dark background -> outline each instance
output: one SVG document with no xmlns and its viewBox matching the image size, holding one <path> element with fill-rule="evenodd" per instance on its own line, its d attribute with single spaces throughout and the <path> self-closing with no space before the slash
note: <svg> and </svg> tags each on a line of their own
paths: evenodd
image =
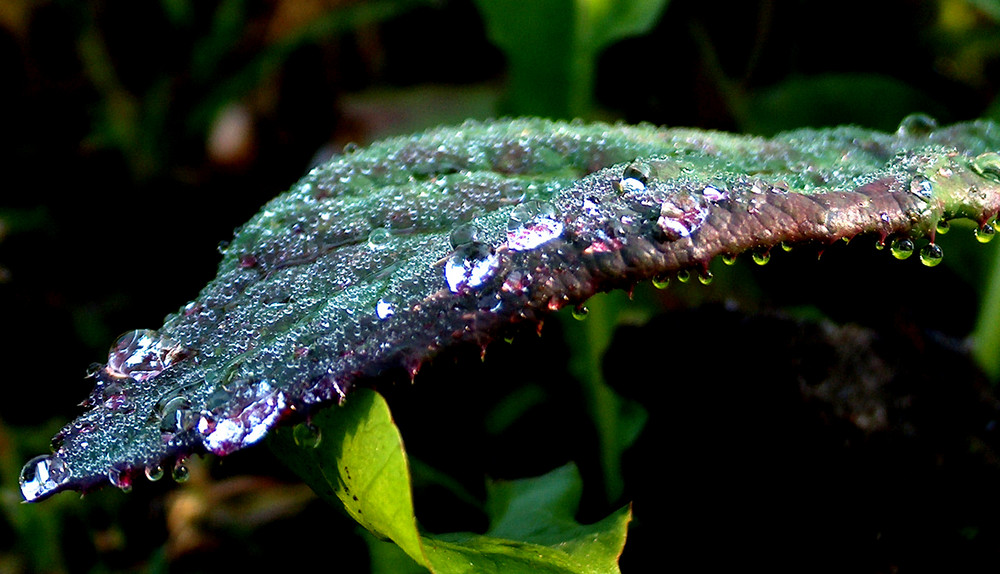
<svg viewBox="0 0 1000 574">
<path fill-rule="evenodd" d="M 466 118 L 534 111 L 505 108 L 506 57 L 490 40 L 475 4 L 469 1 L 408 2 L 278 1 L 182 2 L 13 0 L 0 7 L 0 297 L 4 393 L 0 403 L 0 457 L 4 512 L 0 519 L 0 572 L 210 568 L 241 563 L 281 564 L 289 539 L 321 545 L 344 564 L 365 563 L 365 551 L 349 523 L 315 502 L 260 449 L 229 461 L 205 461 L 184 494 L 170 484 L 139 485 L 129 497 L 108 489 L 78 502 L 71 494 L 32 508 L 18 505 L 17 472 L 25 460 L 47 450 L 48 437 L 76 415 L 90 383 L 83 377 L 90 362 L 104 362 L 108 347 L 121 332 L 156 327 L 212 278 L 219 258 L 216 247 L 267 200 L 286 189 L 322 156 L 356 143 Z M 985 1 L 708 2 L 673 0 L 650 33 L 616 42 L 600 54 L 590 118 L 770 134 L 797 126 L 851 123 L 891 131 L 908 112 L 926 111 L 943 123 L 1000 115 L 1000 8 Z M 891 261 L 865 244 L 830 250 L 817 265 L 814 256 L 796 255 L 744 273 L 756 286 L 715 285 L 706 299 L 740 296 L 762 307 L 811 306 L 827 317 L 896 333 L 905 325 L 960 340 L 972 332 L 991 254 L 967 238 L 945 243 L 945 266 L 931 270 Z M 416 420 L 471 378 L 480 382 L 482 405 L 496 399 L 522 371 L 499 368 L 512 363 L 553 387 L 525 431 L 538 443 L 536 456 L 501 455 L 483 463 L 489 471 L 515 476 L 541 473 L 571 458 L 596 473 L 585 414 L 552 415 L 575 400 L 565 385 L 566 350 L 556 324 L 543 339 L 490 355 L 488 368 L 479 367 L 478 350 L 450 354 L 401 395 L 417 406 L 400 405 L 399 420 Z M 435 444 L 449 430 L 428 425 L 412 444 Z M 594 519 L 614 505 L 597 497 L 588 508 Z M 644 356 L 652 373 L 674 368 Z M 690 296 L 683 291 L 659 303 L 668 307 Z M 187 517 L 178 509 L 184 501 L 201 510 Z M 637 550 L 631 564 L 642 564 L 648 550 Z M 285 516 L 304 526 L 289 534 Z M 477 420 L 450 419 L 459 430 Z M 480 481 L 484 471 L 468 469 L 468 479 Z M 887 560 L 861 570 L 890 569 Z M 657 546 L 647 526 L 646 548 Z M 723 345 L 749 345 L 750 336 Z M 229 132 L 228 145 L 211 143 Z M 245 483 L 217 482 L 242 476 Z"/>
</svg>

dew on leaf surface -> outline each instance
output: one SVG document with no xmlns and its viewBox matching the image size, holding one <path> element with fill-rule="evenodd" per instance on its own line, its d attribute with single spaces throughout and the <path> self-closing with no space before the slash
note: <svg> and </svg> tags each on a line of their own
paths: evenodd
<svg viewBox="0 0 1000 574">
<path fill-rule="evenodd" d="M 122 378 L 130 377 L 140 382 L 150 379 L 186 356 L 187 352 L 176 342 L 152 330 L 134 330 L 121 336 L 110 351 L 106 371 L 111 377 Z"/>
<path fill-rule="evenodd" d="M 450 290 L 454 293 L 463 293 L 481 286 L 493 275 L 499 264 L 499 258 L 486 244 L 476 242 L 472 242 L 459 246 L 445 263 L 444 275 Z"/>
<path fill-rule="evenodd" d="M 522 251 L 536 248 L 549 241 L 562 235 L 564 224 L 558 220 L 558 211 L 551 203 L 532 200 L 521 204 L 514 208 L 511 212 L 507 227 L 507 246 L 514 251 Z"/>
</svg>

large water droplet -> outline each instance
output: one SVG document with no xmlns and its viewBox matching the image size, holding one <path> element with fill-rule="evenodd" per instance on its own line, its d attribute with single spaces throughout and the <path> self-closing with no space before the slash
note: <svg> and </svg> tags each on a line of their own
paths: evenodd
<svg viewBox="0 0 1000 574">
<path fill-rule="evenodd" d="M 980 175 L 996 182 L 1000 182 L 1000 154 L 993 152 L 987 152 L 978 156 L 972 160 L 972 167 L 974 171 Z"/>
<path fill-rule="evenodd" d="M 905 237 L 897 237 L 891 242 L 890 249 L 891 253 L 896 259 L 903 260 L 911 256 L 915 248 L 912 240 Z"/>
<path fill-rule="evenodd" d="M 676 194 L 662 204 L 657 224 L 669 240 L 675 240 L 689 236 L 698 231 L 708 215 L 709 211 L 704 199 L 700 197 L 696 198 L 692 194 L 684 192 Z"/>
<path fill-rule="evenodd" d="M 121 336 L 110 351 L 106 371 L 110 376 L 118 378 L 130 377 L 140 382 L 154 377 L 173 364 L 187 356 L 187 351 L 176 342 L 151 330 L 135 330 Z"/>
<path fill-rule="evenodd" d="M 499 257 L 493 253 L 487 245 L 476 242 L 471 242 L 456 249 L 454 253 L 445 264 L 444 274 L 450 290 L 454 293 L 462 293 L 480 287 L 491 277 L 499 265 Z"/>
<path fill-rule="evenodd" d="M 937 221 L 936 228 L 935 227 L 937 235 L 943 235 L 947 234 L 951 227 L 949 221 L 943 218 Z"/>
<path fill-rule="evenodd" d="M 154 482 L 159 480 L 163 478 L 165 472 L 163 468 L 160 464 L 150 464 L 145 467 L 144 474 L 148 480 Z"/>
<path fill-rule="evenodd" d="M 457 249 L 463 246 L 475 243 L 479 241 L 479 232 L 475 225 L 468 223 L 463 223 L 452 229 L 449 238 L 452 249 Z"/>
<path fill-rule="evenodd" d="M 907 116 L 902 119 L 897 130 L 897 134 L 909 136 L 919 136 L 926 135 L 938 128 L 938 122 L 932 117 L 923 113 L 914 113 Z"/>
<path fill-rule="evenodd" d="M 121 490 L 123 492 L 127 493 L 131 491 L 132 487 L 132 481 L 129 469 L 112 466 L 107 473 L 107 477 L 110 483 Z"/>
<path fill-rule="evenodd" d="M 669 275 L 658 275 L 653 277 L 652 282 L 653 286 L 657 289 L 663 290 L 668 288 L 670 283 L 670 279 Z"/>
<path fill-rule="evenodd" d="M 762 266 L 767 264 L 770 260 L 771 255 L 769 250 L 757 250 L 752 253 L 752 259 L 757 265 Z"/>
<path fill-rule="evenodd" d="M 26 501 L 31 502 L 39 500 L 52 493 L 71 479 L 71 472 L 67 463 L 61 458 L 55 455 L 43 455 L 31 459 L 22 469 L 19 479 L 20 487 L 22 495 Z"/>
<path fill-rule="evenodd" d="M 368 242 L 369 247 L 376 250 L 386 248 L 391 244 L 393 237 L 391 231 L 385 228 L 376 228 L 369 233 Z"/>
<path fill-rule="evenodd" d="M 915 177 L 910 184 L 910 192 L 925 200 L 930 200 L 933 196 L 933 185 L 932 181 L 923 177 Z"/>
<path fill-rule="evenodd" d="M 179 483 L 185 483 L 190 477 L 190 472 L 183 459 L 181 458 L 176 461 L 172 471 L 172 478 Z"/>
<path fill-rule="evenodd" d="M 386 297 L 382 297 L 376 304 L 376 316 L 381 320 L 387 319 L 396 313 L 396 303 L 392 298 Z"/>
<path fill-rule="evenodd" d="M 987 224 L 976 228 L 974 233 L 977 240 L 981 243 L 987 243 L 991 241 L 997 232 L 991 224 Z"/>
<path fill-rule="evenodd" d="M 934 243 L 930 243 L 921 250 L 919 256 L 921 263 L 928 267 L 933 267 L 938 265 L 943 259 L 944 254 L 942 248 Z"/>
<path fill-rule="evenodd" d="M 320 428 L 310 423 L 303 423 L 296 425 L 293 429 L 293 438 L 296 444 L 305 448 L 315 448 L 319 446 L 322 437 Z"/>
<path fill-rule="evenodd" d="M 585 319 L 589 314 L 589 309 L 585 306 L 581 304 L 574 307 L 572 311 L 572 316 L 577 320 L 581 321 Z"/>
<path fill-rule="evenodd" d="M 160 428 L 161 432 L 174 434 L 194 428 L 198 421 L 199 417 L 195 412 L 190 409 L 190 404 L 187 398 L 180 396 L 175 396 L 160 401 L 157 405 L 157 411 L 160 418 Z"/>
<path fill-rule="evenodd" d="M 555 206 L 551 203 L 532 200 L 519 205 L 512 210 L 507 227 L 508 247 L 514 251 L 522 251 L 532 249 L 560 236 L 565 226 L 558 219 L 558 212 Z"/>
</svg>

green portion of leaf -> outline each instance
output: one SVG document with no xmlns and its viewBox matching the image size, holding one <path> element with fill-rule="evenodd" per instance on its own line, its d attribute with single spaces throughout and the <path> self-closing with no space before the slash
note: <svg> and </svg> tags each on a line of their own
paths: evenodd
<svg viewBox="0 0 1000 574">
<path fill-rule="evenodd" d="M 419 532 L 414 514 L 408 465 L 402 442 L 385 401 L 374 391 L 360 390 L 341 406 L 320 411 L 311 421 L 294 428 L 282 428 L 273 433 L 270 444 L 275 453 L 322 497 L 341 508 L 379 539 L 391 540 L 417 563 L 439 573 L 478 572 L 539 572 L 578 573 L 617 572 L 617 559 L 623 548 L 630 512 L 628 507 L 593 525 L 580 525 L 572 519 L 579 502 L 582 485 L 575 467 L 566 466 L 540 478 L 492 484 L 487 504 L 492 526 L 485 536 L 469 534 L 427 535 Z M 384 559 L 394 563 L 398 559 L 383 555 Z"/>
</svg>

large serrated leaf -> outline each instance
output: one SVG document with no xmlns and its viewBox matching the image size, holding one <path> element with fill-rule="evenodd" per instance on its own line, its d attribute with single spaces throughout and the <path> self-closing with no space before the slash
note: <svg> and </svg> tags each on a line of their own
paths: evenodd
<svg viewBox="0 0 1000 574">
<path fill-rule="evenodd" d="M 367 378 L 400 368 L 414 375 L 422 362 L 444 348 L 463 342 L 483 345 L 518 323 L 533 322 L 566 305 L 576 305 L 598 292 L 635 286 L 636 282 L 690 272 L 705 274 L 713 257 L 751 250 L 763 253 L 777 244 L 825 245 L 864 233 L 894 242 L 896 256 L 908 255 L 915 239 L 931 238 L 920 254 L 927 265 L 940 261 L 941 251 L 932 241 L 938 221 L 959 217 L 973 219 L 985 237 L 1000 206 L 1000 127 L 987 121 L 938 128 L 931 119 L 915 115 L 891 135 L 852 127 L 788 132 L 766 139 L 695 130 L 521 119 L 465 124 L 383 142 L 332 160 L 267 205 L 237 232 L 225 253 L 217 278 L 158 330 L 129 332 L 115 344 L 106 364 L 94 370 L 95 389 L 84 403 L 88 410 L 54 437 L 54 453 L 31 460 L 21 473 L 22 494 L 31 501 L 68 489 L 85 490 L 109 481 L 123 488 L 144 469 L 156 470 L 194 452 L 227 454 L 258 441 L 280 421 L 341 400 Z"/>
</svg>

